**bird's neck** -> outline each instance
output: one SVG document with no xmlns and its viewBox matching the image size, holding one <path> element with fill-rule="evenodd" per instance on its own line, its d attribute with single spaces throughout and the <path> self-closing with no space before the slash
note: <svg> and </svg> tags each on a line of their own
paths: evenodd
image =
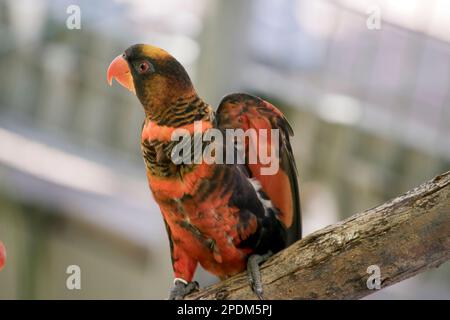
<svg viewBox="0 0 450 320">
<path fill-rule="evenodd" d="M 176 128 L 192 124 L 196 121 L 212 121 L 213 115 L 213 111 L 211 107 L 200 98 L 194 90 L 190 90 L 183 93 L 172 97 L 168 96 L 163 99 L 155 100 L 145 108 L 146 118 L 146 122 L 153 122 L 161 126 L 171 127 Z"/>
<path fill-rule="evenodd" d="M 191 138 L 198 132 L 202 133 L 213 127 L 213 109 L 207 104 L 195 93 L 184 95 L 164 107 L 158 108 L 147 114 L 142 130 L 141 145 L 142 152 L 147 168 L 149 179 L 151 180 L 155 177 L 163 178 L 176 177 L 181 177 L 190 172 L 195 172 L 198 165 L 194 163 L 175 165 L 171 159 L 172 149 L 180 142 L 177 140 L 173 141 L 173 134 L 180 129 L 188 132 Z"/>
</svg>

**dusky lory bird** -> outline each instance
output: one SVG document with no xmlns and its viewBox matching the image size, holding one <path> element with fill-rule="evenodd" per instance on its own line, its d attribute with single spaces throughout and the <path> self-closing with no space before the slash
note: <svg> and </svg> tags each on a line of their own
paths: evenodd
<svg viewBox="0 0 450 320">
<path fill-rule="evenodd" d="M 283 249 L 301 237 L 301 217 L 297 171 L 290 143 L 293 132 L 283 114 L 270 103 L 252 95 L 238 93 L 224 96 L 216 112 L 199 97 L 184 67 L 172 56 L 163 49 L 150 45 L 138 44 L 130 47 L 112 61 L 107 72 L 107 80 L 111 86 L 113 77 L 123 86 L 135 93 L 144 108 L 145 116 L 141 136 L 141 149 L 145 164 L 148 182 L 154 197 L 160 208 L 169 238 L 174 276 L 174 283 L 169 294 L 169 299 L 179 299 L 198 288 L 198 284 L 192 281 L 198 263 L 208 271 L 222 279 L 247 270 L 252 290 L 262 299 L 263 293 L 259 265 L 271 255 Z M 278 139 L 272 147 L 271 142 L 251 146 L 247 138 L 244 142 L 245 161 L 242 165 L 216 162 L 177 162 L 173 160 L 173 150 L 177 142 L 172 140 L 172 134 L 179 128 L 194 136 L 194 122 L 201 124 L 201 134 L 214 127 L 222 132 L 229 129 L 279 130 Z M 255 163 L 250 163 L 247 156 L 251 147 L 278 150 L 276 159 L 279 169 L 275 173 L 267 175 L 261 173 L 262 164 L 259 160 Z"/>
</svg>

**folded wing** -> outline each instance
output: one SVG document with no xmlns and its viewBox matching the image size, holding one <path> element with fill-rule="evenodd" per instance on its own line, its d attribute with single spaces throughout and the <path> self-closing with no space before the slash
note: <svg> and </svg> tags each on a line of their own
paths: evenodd
<svg viewBox="0 0 450 320">
<path fill-rule="evenodd" d="M 261 139 L 244 139 L 245 156 L 245 164 L 253 178 L 259 181 L 263 190 L 279 211 L 277 218 L 284 224 L 288 231 L 287 243 L 291 244 L 301 237 L 301 213 L 296 164 L 294 159 L 290 142 L 290 136 L 294 135 L 291 127 L 284 116 L 276 107 L 260 98 L 246 94 L 230 94 L 223 98 L 216 113 L 216 126 L 221 129 L 241 129 L 245 130 L 254 129 L 258 133 L 263 128 Z M 278 167 L 258 155 L 277 155 Z M 272 129 L 278 130 L 278 139 L 272 143 Z M 251 161 L 250 151 L 256 151 L 256 161 Z M 275 172 L 270 172 L 269 167 L 279 168 Z"/>
</svg>

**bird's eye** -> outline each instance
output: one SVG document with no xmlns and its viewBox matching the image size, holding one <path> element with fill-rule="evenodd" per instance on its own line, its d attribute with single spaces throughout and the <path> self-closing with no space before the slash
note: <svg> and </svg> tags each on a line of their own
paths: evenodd
<svg viewBox="0 0 450 320">
<path fill-rule="evenodd" d="M 144 61 L 139 62 L 137 66 L 137 69 L 140 74 L 146 73 L 146 72 L 150 70 L 150 64 L 149 62 L 144 60 Z"/>
</svg>

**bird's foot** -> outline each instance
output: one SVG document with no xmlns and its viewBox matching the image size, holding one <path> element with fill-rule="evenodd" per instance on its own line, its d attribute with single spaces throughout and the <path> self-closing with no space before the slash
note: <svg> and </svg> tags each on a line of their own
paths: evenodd
<svg viewBox="0 0 450 320">
<path fill-rule="evenodd" d="M 263 255 L 254 254 L 249 257 L 247 263 L 247 272 L 249 281 L 251 286 L 253 290 L 260 300 L 264 300 L 263 294 L 263 290 L 261 276 L 260 269 L 259 265 L 267 260 L 271 255 L 272 257 L 272 252 L 269 252 Z"/>
<path fill-rule="evenodd" d="M 184 299 L 185 296 L 195 291 L 198 291 L 199 287 L 199 285 L 196 281 L 190 282 L 188 282 L 184 280 L 179 278 L 175 278 L 174 283 L 169 293 L 169 300 L 180 300 Z"/>
</svg>

